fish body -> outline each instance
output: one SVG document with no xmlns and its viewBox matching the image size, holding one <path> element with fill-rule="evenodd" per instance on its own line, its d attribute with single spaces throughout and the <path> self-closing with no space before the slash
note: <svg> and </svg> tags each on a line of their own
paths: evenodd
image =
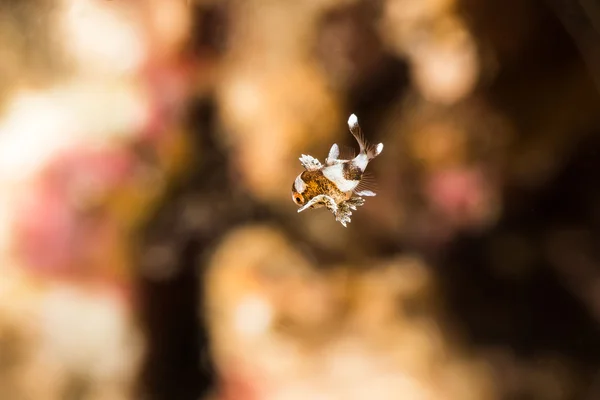
<svg viewBox="0 0 600 400">
<path fill-rule="evenodd" d="M 333 144 L 325 161 L 324 165 L 317 159 L 311 156 L 302 154 L 300 161 L 305 169 L 295 180 L 292 186 L 292 199 L 299 206 L 298 213 L 308 209 L 326 207 L 335 215 L 336 219 L 345 227 L 349 221 L 353 210 L 364 204 L 363 196 L 375 196 L 374 192 L 364 187 L 363 180 L 366 169 L 371 160 L 378 156 L 384 148 L 382 142 L 375 146 L 370 145 L 364 138 L 356 116 L 352 114 L 348 120 L 348 124 L 350 131 L 357 141 L 360 148 L 358 155 L 349 159 L 339 159 L 340 153 L 338 144 Z"/>
</svg>

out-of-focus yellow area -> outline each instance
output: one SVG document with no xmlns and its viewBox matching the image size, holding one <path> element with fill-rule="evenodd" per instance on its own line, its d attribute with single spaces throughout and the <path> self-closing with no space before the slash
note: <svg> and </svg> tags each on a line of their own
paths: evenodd
<svg viewBox="0 0 600 400">
<path fill-rule="evenodd" d="M 529 399 L 600 399 L 600 185 L 600 99 L 596 61 L 600 54 L 594 26 L 600 15 L 580 2 L 517 0 L 244 0 L 8 0 L 0 3 L 0 399 L 208 399 L 221 400 L 367 399 L 480 400 Z M 356 147 L 345 123 L 355 112 L 368 141 L 385 144 L 383 152 L 369 166 L 377 196 L 368 199 L 345 229 L 325 209 L 297 213 L 289 189 L 302 168 L 297 158 L 307 153 L 323 161 L 332 143 Z"/>
</svg>

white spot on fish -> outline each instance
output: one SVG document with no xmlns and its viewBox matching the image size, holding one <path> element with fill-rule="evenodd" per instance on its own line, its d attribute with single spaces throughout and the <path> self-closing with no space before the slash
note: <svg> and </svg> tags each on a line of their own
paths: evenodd
<svg viewBox="0 0 600 400">
<path fill-rule="evenodd" d="M 344 166 L 343 164 L 336 164 L 323 169 L 323 175 L 337 186 L 339 190 L 343 192 L 347 192 L 355 189 L 359 182 L 354 180 L 349 180 L 345 178 L 343 170 Z"/>
<path fill-rule="evenodd" d="M 295 181 L 295 188 L 298 193 L 302 193 L 305 191 L 306 187 L 305 182 L 302 180 L 301 175 L 298 175 Z"/>
</svg>

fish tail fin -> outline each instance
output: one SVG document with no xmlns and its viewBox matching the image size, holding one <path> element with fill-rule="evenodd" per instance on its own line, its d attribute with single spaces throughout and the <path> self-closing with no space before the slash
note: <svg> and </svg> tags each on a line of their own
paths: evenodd
<svg viewBox="0 0 600 400">
<path fill-rule="evenodd" d="M 374 146 L 368 146 L 366 152 L 367 150 L 367 156 L 369 160 L 371 160 L 376 157 L 382 152 L 383 148 L 383 143 L 380 143 Z"/>
<path fill-rule="evenodd" d="M 379 155 L 383 149 L 383 142 L 376 145 L 372 145 L 366 140 L 358 122 L 358 120 L 355 114 L 351 114 L 348 120 L 348 125 L 350 131 L 357 141 L 359 145 L 360 149 L 360 153 L 366 154 L 369 161 L 373 159 Z"/>
</svg>

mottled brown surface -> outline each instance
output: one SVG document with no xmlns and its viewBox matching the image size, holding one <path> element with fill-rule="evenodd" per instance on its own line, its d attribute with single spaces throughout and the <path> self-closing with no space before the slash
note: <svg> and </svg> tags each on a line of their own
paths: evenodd
<svg viewBox="0 0 600 400">
<path fill-rule="evenodd" d="M 322 171 L 318 170 L 319 171 L 305 171 L 300 175 L 306 185 L 306 187 L 302 194 L 304 200 L 303 205 L 317 195 L 325 194 L 333 198 L 336 203 L 337 204 L 349 198 L 349 194 L 339 190 L 335 184 L 328 179 L 324 177 Z"/>
<path fill-rule="evenodd" d="M 360 181 L 362 177 L 363 173 L 363 171 L 353 163 L 345 163 L 343 169 L 343 175 L 345 179 L 353 181 Z"/>
</svg>

